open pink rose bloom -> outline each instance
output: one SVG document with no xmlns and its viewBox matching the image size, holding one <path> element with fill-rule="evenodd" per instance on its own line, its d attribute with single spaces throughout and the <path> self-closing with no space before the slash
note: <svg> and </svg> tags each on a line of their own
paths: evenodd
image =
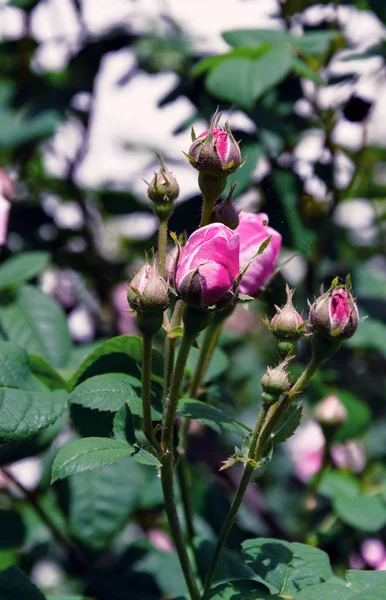
<svg viewBox="0 0 386 600">
<path fill-rule="evenodd" d="M 243 268 L 248 262 L 258 251 L 260 246 L 268 237 L 272 236 L 270 242 L 261 255 L 257 256 L 248 268 L 240 283 L 239 290 L 242 294 L 254 295 L 265 284 L 272 274 L 274 269 L 275 263 L 281 250 L 282 237 L 276 230 L 268 226 L 268 217 L 265 213 L 254 214 L 241 211 L 239 215 L 239 225 L 235 231 L 240 234 L 240 267 Z"/>
<path fill-rule="evenodd" d="M 176 287 L 181 296 L 189 302 L 197 304 L 210 305 L 220 301 L 231 289 L 240 270 L 239 251 L 240 245 L 239 234 L 222 224 L 214 223 L 201 228 L 192 234 L 183 250 L 183 255 L 178 266 L 176 276 Z"/>
</svg>

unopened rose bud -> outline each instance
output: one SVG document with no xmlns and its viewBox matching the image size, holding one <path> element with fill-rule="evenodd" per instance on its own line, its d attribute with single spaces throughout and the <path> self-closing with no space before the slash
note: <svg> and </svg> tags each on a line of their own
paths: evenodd
<svg viewBox="0 0 386 600">
<path fill-rule="evenodd" d="M 159 171 L 155 173 L 153 178 L 148 186 L 147 192 L 150 199 L 153 203 L 153 210 L 155 214 L 161 221 L 169 218 L 173 212 L 174 202 L 177 198 L 179 194 L 179 186 L 176 179 L 170 171 L 166 167 L 160 155 L 156 154 L 160 161 L 161 166 Z"/>
<path fill-rule="evenodd" d="M 242 162 L 241 154 L 239 145 L 233 136 L 227 122 L 224 129 L 218 126 L 219 116 L 217 110 L 212 119 L 209 130 L 204 132 L 195 138 L 189 150 L 188 157 L 192 165 L 199 171 L 219 176 L 224 176 L 226 177 L 237 170 Z"/>
<path fill-rule="evenodd" d="M 151 265 L 145 264 L 133 278 L 129 286 L 127 296 L 128 302 L 131 308 L 137 312 L 137 325 L 139 330 L 144 334 L 154 335 L 162 326 L 164 311 L 169 307 L 169 287 L 167 283 L 159 274 L 156 265 Z"/>
<path fill-rule="evenodd" d="M 239 223 L 239 214 L 234 205 L 233 200 L 233 193 L 236 187 L 237 183 L 233 183 L 231 187 L 229 195 L 215 206 L 212 212 L 211 222 L 213 223 L 217 222 L 222 223 L 234 231 L 238 227 Z"/>
<path fill-rule="evenodd" d="M 279 352 L 285 354 L 296 351 L 297 341 L 299 338 L 305 334 L 305 329 L 306 323 L 293 305 L 292 298 L 295 290 L 291 290 L 287 284 L 286 288 L 287 298 L 287 302 L 282 308 L 276 307 L 277 313 L 271 320 L 268 326 L 271 332 L 278 340 L 278 348 Z"/>
<path fill-rule="evenodd" d="M 321 334 L 326 338 L 329 338 L 342 340 L 350 338 L 355 332 L 358 326 L 359 320 L 358 310 L 355 301 L 347 284 L 343 286 L 339 285 L 334 281 L 330 289 L 315 300 L 310 309 L 309 316 L 309 321 L 315 331 Z"/>
<path fill-rule="evenodd" d="M 314 409 L 314 417 L 322 426 L 331 427 L 337 427 L 344 424 L 347 420 L 347 409 L 338 397 L 333 395 L 329 395 L 317 404 Z"/>
<path fill-rule="evenodd" d="M 290 388 L 290 381 L 288 371 L 288 367 L 289 359 L 287 359 L 274 368 L 268 367 L 266 374 L 261 378 L 261 385 L 263 389 L 262 400 L 265 404 L 273 404 L 277 402 L 282 394 L 287 392 Z"/>
</svg>

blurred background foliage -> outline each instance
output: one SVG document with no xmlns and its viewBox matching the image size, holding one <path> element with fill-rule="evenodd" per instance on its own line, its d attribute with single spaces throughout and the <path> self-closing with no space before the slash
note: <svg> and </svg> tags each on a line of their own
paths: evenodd
<svg viewBox="0 0 386 600">
<path fill-rule="evenodd" d="M 51 389 L 61 389 L 92 349 L 111 336 L 136 332 L 131 316 L 125 313 L 125 283 L 142 262 L 144 250 L 156 245 L 156 226 L 141 178 L 149 179 L 156 164 L 153 151 L 161 151 L 183 190 L 170 223 L 172 231 L 190 233 L 199 223 L 200 196 L 180 150 L 188 150 L 190 125 L 204 128 L 217 106 L 225 113 L 248 161 L 230 180 L 238 180 L 237 201 L 239 208 L 268 213 L 270 224 L 283 234 L 282 271 L 252 308 L 237 310 L 226 326 L 201 393 L 207 401 L 252 426 L 266 364 L 276 364 L 274 345 L 260 318 L 284 301 L 284 280 L 297 287 L 296 304 L 306 315 L 307 305 L 333 277 L 351 273 L 363 323 L 337 356 L 318 374 L 306 392 L 305 421 L 291 443 L 279 449 L 247 495 L 216 580 L 251 574 L 232 557 L 246 537 L 262 535 L 312 543 L 328 551 L 338 576 L 348 566 L 386 569 L 386 410 L 386 249 L 385 4 L 382 0 L 320 2 L 293 0 L 267 2 L 264 15 L 258 0 L 232 2 L 232 10 L 247 5 L 251 18 L 241 27 L 233 28 L 231 17 L 216 48 L 185 29 L 194 5 L 171 9 L 167 2 L 117 2 L 125 17 L 120 20 L 112 13 L 96 26 L 89 25 L 91 12 L 107 14 L 101 0 L 13 0 L 0 5 L 0 167 L 11 176 L 15 186 L 7 243 L 1 253 L 2 264 L 14 255 L 23 262 L 0 265 L 0 332 L 3 339 L 17 344 L 28 352 L 31 370 Z M 68 414 L 27 442 L 0 446 L 0 460 L 19 484 L 0 479 L 0 569 L 18 565 L 49 596 L 80 594 L 98 600 L 151 599 L 181 595 L 186 591 L 167 532 L 159 483 L 152 470 L 128 459 L 100 471 L 85 473 L 50 487 L 49 474 L 53 456 L 68 437 Z M 221 526 L 240 475 L 238 467 L 219 472 L 219 467 L 240 441 L 232 432 L 219 433 L 215 423 L 197 423 L 190 435 L 188 457 L 192 466 L 194 499 L 197 518 L 199 560 L 205 561 Z M 310 508 L 324 443 L 322 428 L 311 419 L 314 404 L 328 395 L 337 395 L 347 408 L 348 420 L 331 438 L 330 468 L 318 482 L 318 503 Z M 113 147 L 101 105 L 127 89 L 134 90 L 139 103 L 152 96 L 153 115 L 132 108 L 129 93 L 116 116 L 123 138 Z M 84 435 L 110 435 L 113 420 L 107 414 L 72 407 L 72 424 Z M 195 7 L 201 19 L 214 20 L 227 4 L 213 1 Z M 299 371 L 310 353 L 305 339 L 293 371 Z M 76 26 L 70 35 L 60 21 L 67 10 Z M 120 70 L 110 64 L 115 55 L 120 57 Z M 47 528 L 47 514 L 55 529 Z"/>
</svg>

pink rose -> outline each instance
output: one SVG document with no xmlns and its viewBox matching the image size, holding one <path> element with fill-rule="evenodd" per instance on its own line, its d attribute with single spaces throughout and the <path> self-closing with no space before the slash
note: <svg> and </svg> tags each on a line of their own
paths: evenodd
<svg viewBox="0 0 386 600">
<path fill-rule="evenodd" d="M 231 289 L 239 272 L 239 234 L 220 223 L 214 223 L 201 228 L 193 233 L 184 247 L 182 259 L 179 263 L 176 275 L 176 288 L 183 299 L 189 304 L 204 306 L 209 306 L 222 300 Z"/>
<path fill-rule="evenodd" d="M 314 329 L 327 337 L 346 339 L 352 336 L 355 332 L 359 323 L 359 316 L 357 306 L 349 288 L 340 286 L 338 287 L 333 282 L 332 287 L 325 293 L 315 300 L 310 309 L 309 320 Z"/>
<path fill-rule="evenodd" d="M 267 281 L 273 272 L 275 263 L 279 254 L 281 248 L 282 238 L 280 234 L 272 228 L 267 226 L 268 218 L 265 213 L 254 214 L 241 211 L 239 215 L 239 224 L 235 231 L 240 234 L 240 267 L 243 268 L 248 262 L 258 251 L 260 246 L 268 237 L 272 236 L 270 243 L 261 255 L 257 256 L 253 261 L 242 278 L 239 288 L 239 292 L 243 294 L 254 295 Z"/>
<path fill-rule="evenodd" d="M 9 215 L 11 206 L 9 199 L 14 196 L 14 189 L 13 184 L 10 178 L 0 169 L 0 245 L 4 245 L 6 241 L 8 226 Z"/>
</svg>

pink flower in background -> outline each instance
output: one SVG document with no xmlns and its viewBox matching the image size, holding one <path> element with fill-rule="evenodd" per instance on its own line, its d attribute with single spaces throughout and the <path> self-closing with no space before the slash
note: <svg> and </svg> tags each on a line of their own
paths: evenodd
<svg viewBox="0 0 386 600">
<path fill-rule="evenodd" d="M 4 245 L 6 241 L 8 226 L 9 215 L 11 206 L 9 199 L 14 196 L 14 189 L 13 184 L 9 177 L 0 169 L 0 245 Z"/>
<path fill-rule="evenodd" d="M 384 544 L 381 540 L 374 538 L 369 538 L 362 543 L 360 548 L 360 552 L 363 559 L 367 564 L 374 569 L 381 570 L 385 570 L 386 564 L 386 548 Z"/>
<path fill-rule="evenodd" d="M 316 473 L 320 470 L 323 458 L 323 451 L 325 440 L 322 430 L 319 424 L 311 420 L 299 426 L 294 435 L 288 441 L 286 445 L 293 463 L 296 474 L 301 481 L 306 482 Z"/>
<path fill-rule="evenodd" d="M 239 235 L 221 223 L 214 223 L 201 228 L 193 233 L 184 247 L 183 256 L 178 266 L 176 276 L 176 288 L 180 295 L 188 304 L 209 306 L 218 302 L 224 298 L 231 289 L 239 272 Z"/>
<path fill-rule="evenodd" d="M 258 251 L 260 246 L 268 237 L 272 236 L 271 241 L 263 253 L 255 258 L 242 278 L 239 288 L 239 291 L 244 294 L 253 295 L 265 284 L 272 274 L 281 248 L 282 238 L 280 234 L 274 229 L 268 226 L 268 219 L 267 215 L 263 213 L 257 214 L 248 213 L 241 211 L 239 215 L 239 224 L 235 231 L 240 234 L 240 267 L 243 268 L 248 262 Z"/>
<path fill-rule="evenodd" d="M 355 473 L 359 473 L 362 472 L 366 465 L 366 456 L 362 445 L 357 440 L 348 440 L 341 444 L 334 444 L 331 449 L 331 457 L 336 466 L 340 468 L 346 468 Z"/>
<path fill-rule="evenodd" d="M 159 529 L 152 529 L 147 532 L 147 536 L 151 544 L 157 549 L 162 552 L 169 553 L 173 552 L 173 545 L 170 538 L 163 530 Z"/>
</svg>

